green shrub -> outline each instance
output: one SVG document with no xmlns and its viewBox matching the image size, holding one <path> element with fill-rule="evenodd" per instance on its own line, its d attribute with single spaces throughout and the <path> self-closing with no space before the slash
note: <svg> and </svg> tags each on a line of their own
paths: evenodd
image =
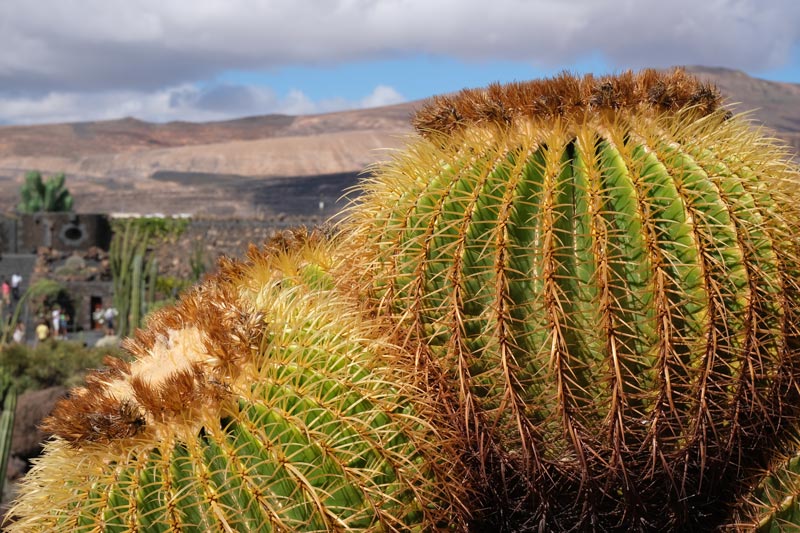
<svg viewBox="0 0 800 533">
<path fill-rule="evenodd" d="M 5 367 L 16 381 L 18 391 L 33 390 L 59 385 L 73 386 L 82 382 L 87 370 L 100 367 L 105 356 L 110 355 L 118 357 L 124 352 L 113 349 L 85 347 L 80 341 L 47 341 L 34 347 L 18 344 L 9 345 L 0 350 L 0 367 Z"/>
</svg>

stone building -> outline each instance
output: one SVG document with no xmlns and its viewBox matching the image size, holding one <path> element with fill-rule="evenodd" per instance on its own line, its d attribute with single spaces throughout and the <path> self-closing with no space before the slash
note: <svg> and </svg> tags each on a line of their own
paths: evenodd
<svg viewBox="0 0 800 533">
<path fill-rule="evenodd" d="M 109 216 L 101 214 L 52 213 L 35 213 L 0 218 L 0 277 L 10 278 L 13 273 L 19 273 L 23 279 L 22 291 L 31 284 L 42 278 L 60 281 L 70 299 L 60 304 L 68 310 L 71 318 L 69 328 L 73 331 L 93 329 L 92 310 L 98 305 L 110 305 L 112 297 L 112 286 L 107 256 L 112 234 Z M 36 310 L 27 309 L 23 319 L 30 329 L 36 318 L 33 314 Z"/>
</svg>

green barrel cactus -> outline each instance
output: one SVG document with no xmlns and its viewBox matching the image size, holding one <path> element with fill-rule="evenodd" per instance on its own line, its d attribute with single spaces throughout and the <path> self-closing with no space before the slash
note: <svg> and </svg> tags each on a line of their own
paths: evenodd
<svg viewBox="0 0 800 533">
<path fill-rule="evenodd" d="M 447 525 L 460 490 L 450 477 L 451 467 L 435 458 L 449 443 L 447 432 L 424 421 L 426 407 L 415 400 L 419 395 L 390 361 L 403 355 L 387 342 L 378 321 L 364 318 L 343 296 L 319 287 L 328 254 L 320 242 L 294 250 L 251 251 L 248 262 L 224 260 L 219 273 L 205 280 L 175 307 L 154 312 L 145 329 L 124 344 L 135 357 L 132 362 L 109 360 L 107 369 L 88 376 L 87 384 L 58 405 L 46 426 L 56 435 L 23 483 L 5 530 L 26 531 L 425 531 Z"/>
<path fill-rule="evenodd" d="M 732 514 L 732 518 L 723 530 L 732 531 L 755 531 L 759 533 L 787 533 L 800 530 L 800 448 L 795 447 L 794 455 L 777 461 L 775 466 L 762 475 L 753 491 L 740 501 Z"/>
<path fill-rule="evenodd" d="M 353 241 L 351 262 L 376 306 L 395 318 L 429 390 L 448 403 L 469 443 L 463 459 L 476 473 L 479 498 L 473 528 L 517 530 L 706 530 L 724 521 L 731 502 L 747 489 L 747 472 L 766 466 L 781 441 L 784 427 L 797 419 L 798 323 L 798 239 L 800 181 L 783 148 L 722 109 L 717 91 L 681 72 L 646 72 L 602 78 L 562 76 L 549 80 L 490 87 L 435 99 L 420 110 L 414 122 L 422 137 L 374 172 L 346 222 Z"/>
</svg>

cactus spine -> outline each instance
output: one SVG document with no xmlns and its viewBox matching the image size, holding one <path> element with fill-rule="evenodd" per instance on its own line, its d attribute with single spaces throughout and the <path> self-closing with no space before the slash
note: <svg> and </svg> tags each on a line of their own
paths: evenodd
<svg viewBox="0 0 800 533">
<path fill-rule="evenodd" d="M 726 528 L 730 531 L 757 531 L 761 533 L 778 533 L 796 531 L 800 528 L 800 456 L 796 452 L 793 456 L 782 461 L 774 468 L 766 472 L 756 487 L 740 504 L 733 514 L 733 519 Z"/>
<path fill-rule="evenodd" d="M 10 513 L 17 518 L 8 531 L 178 530 L 183 531 L 318 531 L 351 530 L 392 531 L 434 528 L 446 509 L 450 484 L 437 476 L 431 453 L 448 442 L 420 417 L 426 408 L 415 403 L 416 392 L 401 381 L 388 366 L 396 350 L 383 340 L 377 324 L 365 319 L 333 292 L 313 290 L 275 267 L 280 263 L 288 271 L 303 272 L 305 264 L 251 253 L 251 263 L 227 262 L 216 275 L 185 296 L 176 308 L 157 311 L 127 347 L 138 357 L 131 365 L 113 360 L 109 371 L 89 376 L 86 387 L 58 406 L 48 425 L 58 435 L 22 486 L 22 496 Z M 48 483 L 56 475 L 60 483 Z"/>
<path fill-rule="evenodd" d="M 749 130 L 747 124 L 718 110 L 718 95 L 681 72 L 665 75 L 649 72 L 602 79 L 562 77 L 552 80 L 472 91 L 434 101 L 419 112 L 415 123 L 425 138 L 375 172 L 349 222 L 361 245 L 353 262 L 360 268 L 372 258 L 371 290 L 381 306 L 415 334 L 418 367 L 439 376 L 431 390 L 442 391 L 442 382 L 471 444 L 469 461 L 479 464 L 485 505 L 498 513 L 484 518 L 491 526 L 518 529 L 662 530 L 719 523 L 729 509 L 719 503 L 747 489 L 738 479 L 743 470 L 763 467 L 781 439 L 775 428 L 796 420 L 797 329 L 800 300 L 797 289 L 798 178 L 781 149 Z"/>
</svg>

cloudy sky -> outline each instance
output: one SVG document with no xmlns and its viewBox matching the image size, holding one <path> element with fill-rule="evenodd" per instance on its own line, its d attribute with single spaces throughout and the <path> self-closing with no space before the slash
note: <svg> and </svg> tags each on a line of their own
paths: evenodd
<svg viewBox="0 0 800 533">
<path fill-rule="evenodd" d="M 0 124 L 35 123 L 105 119 L 132 116 L 151 121 L 212 120 L 266 113 L 304 114 L 396 103 L 496 81 L 513 81 L 551 75 L 563 70 L 604 73 L 649 66 L 662 67 L 679 64 L 729 67 L 768 79 L 800 82 L 800 2 L 796 0 L 41 0 L 0 0 Z"/>
</svg>

